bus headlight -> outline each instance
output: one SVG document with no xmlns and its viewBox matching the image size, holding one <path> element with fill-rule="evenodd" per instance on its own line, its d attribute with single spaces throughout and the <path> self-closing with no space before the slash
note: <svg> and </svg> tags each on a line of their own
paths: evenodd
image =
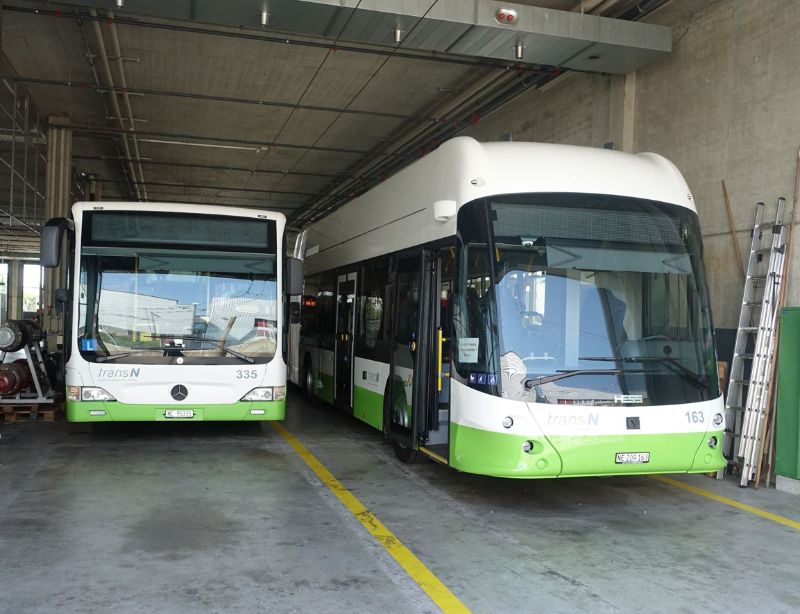
<svg viewBox="0 0 800 614">
<path fill-rule="evenodd" d="M 273 390 L 273 400 L 278 401 L 285 399 L 286 391 L 286 386 L 276 386 Z"/>
<path fill-rule="evenodd" d="M 716 428 L 722 425 L 724 420 L 723 414 L 719 413 L 718 413 L 714 415 L 713 420 L 713 424 Z"/>
<path fill-rule="evenodd" d="M 242 401 L 273 401 L 273 387 L 259 387 L 259 388 L 255 388 L 250 391 L 242 397 Z"/>
<path fill-rule="evenodd" d="M 115 399 L 112 395 L 102 388 L 98 387 L 82 387 L 80 396 L 82 401 L 114 401 Z"/>
<path fill-rule="evenodd" d="M 81 401 L 81 388 L 78 386 L 67 386 L 67 399 L 70 401 Z"/>
</svg>

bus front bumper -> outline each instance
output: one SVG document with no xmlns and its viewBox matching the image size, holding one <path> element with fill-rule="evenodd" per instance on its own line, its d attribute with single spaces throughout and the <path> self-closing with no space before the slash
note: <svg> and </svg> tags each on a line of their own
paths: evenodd
<svg viewBox="0 0 800 614">
<path fill-rule="evenodd" d="M 193 404 L 180 405 L 160 404 L 130 404 L 113 401 L 86 402 L 78 401 L 67 401 L 66 405 L 67 421 L 72 422 L 144 422 L 165 421 L 174 422 L 197 421 L 250 421 L 283 420 L 285 416 L 285 400 L 266 402 L 238 402 L 230 404 L 199 405 Z"/>
<path fill-rule="evenodd" d="M 453 468 L 466 472 L 500 477 L 529 478 L 577 477 L 666 473 L 704 473 L 717 471 L 727 465 L 721 450 L 723 431 L 686 433 L 589 436 L 568 436 L 531 437 L 486 431 L 452 423 L 450 463 Z M 648 462 L 624 463 L 617 462 L 617 454 L 648 453 Z M 708 445 L 713 437 L 717 445 Z"/>
</svg>

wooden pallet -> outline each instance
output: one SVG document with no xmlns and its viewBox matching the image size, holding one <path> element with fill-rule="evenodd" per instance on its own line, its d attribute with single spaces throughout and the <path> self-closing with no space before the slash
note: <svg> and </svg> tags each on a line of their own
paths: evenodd
<svg viewBox="0 0 800 614">
<path fill-rule="evenodd" d="M 30 421 L 34 420 L 42 422 L 53 422 L 63 416 L 63 405 L 47 404 L 20 404 L 18 405 L 8 405 L 0 406 L 0 416 L 4 421 L 9 423 Z"/>
</svg>

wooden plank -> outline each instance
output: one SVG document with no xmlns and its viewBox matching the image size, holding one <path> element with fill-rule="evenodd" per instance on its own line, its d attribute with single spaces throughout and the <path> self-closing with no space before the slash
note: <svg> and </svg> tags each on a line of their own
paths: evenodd
<svg viewBox="0 0 800 614">
<path fill-rule="evenodd" d="M 722 188 L 730 226 L 730 230 L 735 251 L 741 274 L 743 281 L 745 278 L 745 270 L 738 240 L 736 236 L 736 230 L 732 210 L 728 193 L 724 179 L 721 181 Z"/>
</svg>

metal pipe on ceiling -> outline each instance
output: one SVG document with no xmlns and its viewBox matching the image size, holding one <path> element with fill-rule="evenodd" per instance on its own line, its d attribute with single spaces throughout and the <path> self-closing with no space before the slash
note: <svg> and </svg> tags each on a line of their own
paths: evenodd
<svg viewBox="0 0 800 614">
<path fill-rule="evenodd" d="M 298 210 L 302 204 L 299 206 L 289 206 L 285 204 L 279 204 L 284 201 L 266 201 L 262 198 L 249 198 L 237 196 L 226 196 L 224 201 L 243 201 L 232 203 L 239 207 L 245 207 L 257 209 L 262 209 L 294 211 Z M 158 203 L 166 202 L 184 204 L 219 204 L 219 197 L 214 196 L 210 196 L 204 199 L 203 195 L 197 195 L 196 199 L 186 198 L 181 194 L 177 194 L 180 198 L 172 200 L 173 193 L 164 192 L 162 197 L 161 192 L 151 189 L 151 202 Z M 103 201 L 128 202 L 125 198 L 110 196 L 104 196 Z"/>
<path fill-rule="evenodd" d="M 350 173 L 352 178 L 344 183 L 339 183 L 333 190 L 333 198 L 340 194 L 350 194 L 357 189 L 358 184 L 363 184 L 365 177 L 378 173 L 378 169 L 385 161 L 387 156 L 396 155 L 404 148 L 408 148 L 410 143 L 414 142 L 413 150 L 418 148 L 417 140 L 428 140 L 425 126 L 416 126 L 382 151 L 384 155 L 376 156 L 374 149 L 370 154 L 370 159 Z M 474 104 L 475 98 L 486 91 L 502 87 L 517 77 L 516 71 L 495 71 L 481 78 L 466 90 L 460 93 L 439 110 L 440 117 L 449 121 L 466 108 Z M 328 210 L 328 203 L 323 202 L 313 204 L 298 217 L 297 223 L 304 223 L 322 214 Z"/>
<path fill-rule="evenodd" d="M 343 204 L 374 186 L 386 176 L 393 174 L 419 157 L 418 150 L 421 145 L 441 142 L 458 134 L 469 125 L 472 112 L 484 117 L 531 87 L 540 86 L 558 74 L 557 73 L 537 73 L 520 81 L 502 84 L 489 93 L 485 92 L 477 97 L 481 101 L 476 104 L 475 98 L 471 102 L 473 106 L 464 106 L 461 116 L 446 124 L 438 126 L 423 133 L 401 150 L 397 151 L 390 156 L 379 159 L 370 171 L 370 177 L 362 175 L 358 177 L 361 183 L 352 182 L 326 200 L 316 203 L 291 220 L 293 223 L 307 225 L 331 212 Z"/>
<path fill-rule="evenodd" d="M 571 12 L 587 13 L 591 13 L 598 5 L 602 4 L 606 0 L 581 0 L 578 5 L 577 5 L 571 9 Z"/>
<path fill-rule="evenodd" d="M 341 173 L 323 173 L 283 170 L 267 169 L 261 169 L 250 167 L 241 167 L 190 163 L 174 162 L 142 158 L 136 161 L 144 165 L 161 166 L 202 170 L 213 170 L 231 172 L 240 172 L 254 174 L 259 174 L 308 177 L 317 178 L 327 178 L 332 179 L 341 177 Z M 73 159 L 77 160 L 98 161 L 120 160 L 118 158 L 103 156 L 73 155 Z"/>
<path fill-rule="evenodd" d="M 104 38 L 99 23 L 98 19 L 93 19 L 92 24 L 98 47 L 98 52 L 108 85 L 113 88 L 114 82 L 105 45 Z M 120 127 L 125 154 L 128 159 L 131 159 L 131 149 L 129 144 L 122 114 L 116 94 L 112 92 L 111 99 L 112 107 Z M 128 165 L 130 176 L 134 181 L 132 183 L 137 200 L 142 200 L 141 193 L 139 186 L 135 183 L 136 175 L 135 169 L 133 163 L 129 161 Z M 97 17 L 96 10 L 91 10 L 92 17 Z"/>
<path fill-rule="evenodd" d="M 203 147 L 214 147 L 233 148 L 251 151 L 263 150 L 269 148 L 281 148 L 307 150 L 341 154 L 363 155 L 371 152 L 367 150 L 360 150 L 337 147 L 329 147 L 288 143 L 219 137 L 204 135 L 177 133 L 168 133 L 157 131 L 138 130 L 139 141 L 146 142 L 146 137 L 160 138 L 159 143 Z M 126 128 L 103 127 L 81 124 L 73 124 L 72 129 L 74 133 L 109 135 L 123 134 L 127 132 Z"/>
<path fill-rule="evenodd" d="M 436 121 L 434 116 L 410 115 L 380 111 L 375 111 L 288 103 L 271 100 L 266 100 L 207 94 L 195 92 L 182 92 L 149 88 L 131 88 L 103 86 L 99 84 L 95 85 L 68 80 L 45 79 L 21 76 L 5 75 L 0 75 L 0 80 L 4 79 L 11 83 L 20 83 L 32 85 L 85 89 L 90 88 L 102 92 L 108 92 L 126 95 L 139 95 L 173 97 L 196 100 L 281 108 L 295 110 L 316 111 L 361 116 L 370 116 L 390 119 L 424 121 Z"/>
<path fill-rule="evenodd" d="M 92 50 L 87 37 L 83 21 L 78 19 L 78 27 L 86 58 L 90 68 L 104 113 L 106 117 L 110 115 L 107 103 L 102 94 L 101 90 L 99 89 L 100 81 L 97 69 L 96 63 L 93 58 Z M 114 139 L 114 145 L 121 158 L 124 158 L 122 149 L 120 147 L 118 140 Z M 127 178 L 129 182 L 135 178 L 129 176 L 125 169 L 126 162 L 122 162 L 123 170 L 122 175 Z M 132 196 L 135 192 L 133 186 L 129 184 L 128 189 Z"/>
<path fill-rule="evenodd" d="M 233 186 L 191 184 L 176 182 L 168 182 L 150 181 L 148 185 L 163 187 L 176 187 L 186 189 L 201 189 L 225 191 L 233 191 L 257 193 L 306 196 L 318 197 L 327 196 L 328 194 L 321 192 L 311 192 L 271 189 L 250 188 Z M 122 182 L 116 180 L 95 178 L 95 182 L 109 184 L 117 184 Z"/>
<path fill-rule="evenodd" d="M 403 59 L 468 66 L 503 68 L 514 65 L 510 62 L 491 59 L 482 59 L 478 60 L 456 54 L 449 54 L 438 52 L 396 52 L 394 47 L 344 45 L 287 36 L 274 36 L 263 34 L 248 33 L 243 31 L 221 30 L 171 23 L 161 23 L 149 21 L 141 21 L 133 18 L 117 16 L 116 20 L 118 24 L 154 29 L 230 38 L 285 45 L 316 48 L 336 52 L 346 52 L 395 57 Z M 66 15 L 91 21 L 103 21 L 101 17 L 77 10 L 67 13 L 57 10 L 12 6 L 5 3 L 0 8 L 4 11 L 23 13 L 47 17 L 62 18 Z"/>
<path fill-rule="evenodd" d="M 124 61 L 114 20 L 114 16 L 112 12 L 108 12 L 109 21 L 108 26 L 110 32 L 113 47 L 116 58 L 118 71 L 120 79 L 120 83 L 123 89 L 123 96 L 128 118 L 134 153 L 137 160 L 140 159 L 139 147 L 137 139 L 133 112 L 128 91 L 127 81 L 123 64 Z M 137 163 L 139 174 L 139 180 L 145 201 L 148 200 L 147 189 L 144 178 L 143 171 L 141 163 Z"/>
</svg>

